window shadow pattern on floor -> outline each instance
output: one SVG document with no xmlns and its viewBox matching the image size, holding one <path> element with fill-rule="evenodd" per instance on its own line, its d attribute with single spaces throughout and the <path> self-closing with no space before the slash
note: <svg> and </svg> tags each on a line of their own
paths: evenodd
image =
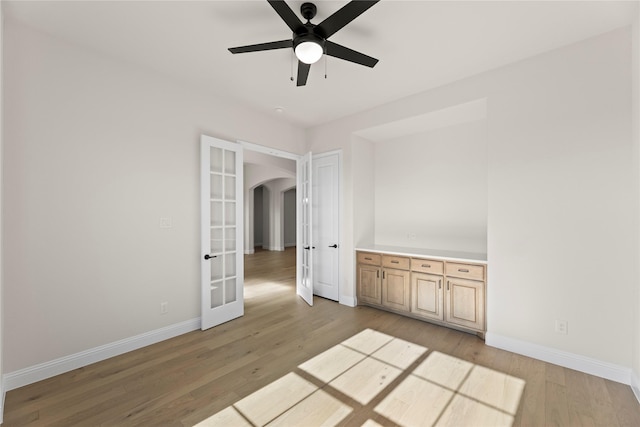
<svg viewBox="0 0 640 427">
<path fill-rule="evenodd" d="M 439 352 L 409 342 L 371 329 L 366 329 L 300 365 L 297 369 L 199 423 L 198 427 L 221 426 L 334 426 L 344 421 L 356 409 L 369 408 L 370 416 L 360 424 L 367 427 L 394 425 L 405 427 L 425 426 L 512 426 L 525 385 L 524 380 Z"/>
</svg>

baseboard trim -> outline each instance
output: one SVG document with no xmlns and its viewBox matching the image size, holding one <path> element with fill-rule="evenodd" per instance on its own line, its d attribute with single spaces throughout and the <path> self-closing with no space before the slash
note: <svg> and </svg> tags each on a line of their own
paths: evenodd
<svg viewBox="0 0 640 427">
<path fill-rule="evenodd" d="M 356 302 L 354 297 L 339 296 L 339 303 L 350 307 L 354 307 L 356 306 Z"/>
<path fill-rule="evenodd" d="M 3 419 L 5 402 L 6 392 L 3 381 L 0 381 L 0 392 L 1 394 L 0 399 L 1 397 L 0 406 L 0 424 L 4 423 L 3 422 Z"/>
<path fill-rule="evenodd" d="M 622 366 L 576 354 L 528 342 L 523 341 L 489 332 L 488 331 L 484 340 L 487 345 L 523 355 L 547 362 L 628 385 L 631 385 L 632 375 L 631 369 Z M 638 393 L 634 390 L 637 398 Z"/>
<path fill-rule="evenodd" d="M 640 381 L 636 372 L 632 370 L 631 373 L 631 387 L 634 394 L 638 402 L 640 403 Z"/>
<path fill-rule="evenodd" d="M 244 252 L 244 254 L 248 255 L 256 253 L 254 249 L 246 249 Z"/>
<path fill-rule="evenodd" d="M 135 336 L 97 347 L 67 356 L 12 372 L 3 375 L 4 392 L 9 391 L 30 384 L 79 368 L 153 344 L 196 330 L 200 329 L 200 318 L 195 318 Z"/>
</svg>

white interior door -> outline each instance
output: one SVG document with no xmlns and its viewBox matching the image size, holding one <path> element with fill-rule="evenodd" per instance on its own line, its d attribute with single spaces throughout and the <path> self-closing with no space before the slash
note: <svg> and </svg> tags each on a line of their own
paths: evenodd
<svg viewBox="0 0 640 427">
<path fill-rule="evenodd" d="M 307 153 L 302 159 L 298 161 L 297 180 L 297 212 L 298 222 L 297 245 L 297 270 L 296 291 L 309 305 L 313 305 L 313 256 L 312 221 L 313 217 L 312 206 L 312 157 L 311 153 Z"/>
<path fill-rule="evenodd" d="M 336 301 L 339 301 L 339 258 L 340 248 L 339 242 L 340 232 L 339 227 L 340 175 L 340 155 L 337 151 L 329 154 L 322 154 L 313 156 L 313 191 L 313 244 L 316 248 L 313 252 L 313 291 L 315 295 Z"/>
<path fill-rule="evenodd" d="M 243 280 L 244 282 L 243 235 L 243 153 L 241 145 L 202 135 L 201 140 L 201 287 L 202 291 L 201 322 L 201 329 L 204 330 L 244 315 Z"/>
</svg>

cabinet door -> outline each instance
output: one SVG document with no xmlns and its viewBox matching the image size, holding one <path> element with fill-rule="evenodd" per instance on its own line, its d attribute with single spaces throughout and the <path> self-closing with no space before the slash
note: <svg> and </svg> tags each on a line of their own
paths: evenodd
<svg viewBox="0 0 640 427">
<path fill-rule="evenodd" d="M 446 303 L 445 320 L 450 323 L 482 331 L 484 330 L 485 308 L 485 298 L 484 294 L 485 282 L 464 279 L 447 277 Z"/>
<path fill-rule="evenodd" d="M 442 290 L 443 282 L 443 277 L 424 273 L 417 273 L 413 272 L 411 275 L 411 312 L 416 315 L 426 318 L 440 320 L 444 320 L 443 309 L 443 294 Z"/>
<path fill-rule="evenodd" d="M 364 303 L 381 305 L 381 271 L 380 267 L 363 264 L 358 264 L 358 274 L 357 279 L 359 300 Z"/>
<path fill-rule="evenodd" d="M 383 269 L 382 290 L 382 305 L 393 309 L 408 312 L 410 309 L 410 272 L 408 271 L 392 269 Z"/>
</svg>

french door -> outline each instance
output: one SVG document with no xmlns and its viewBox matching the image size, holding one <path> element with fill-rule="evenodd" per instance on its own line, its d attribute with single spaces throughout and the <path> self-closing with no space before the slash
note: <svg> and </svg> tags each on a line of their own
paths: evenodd
<svg viewBox="0 0 640 427">
<path fill-rule="evenodd" d="M 201 140 L 201 287 L 202 291 L 201 302 L 201 329 L 204 330 L 244 315 L 244 299 L 243 295 L 244 275 L 243 242 L 243 148 L 238 144 L 202 135 Z"/>
<path fill-rule="evenodd" d="M 312 154 L 308 153 L 302 157 L 248 143 L 234 143 L 202 135 L 201 142 L 201 330 L 207 329 L 244 315 L 244 277 L 243 202 L 244 198 L 243 175 L 243 147 L 268 154 L 296 159 L 297 165 L 297 263 L 296 291 L 309 305 L 313 305 L 313 248 L 312 231 L 313 217 L 312 190 Z"/>
<path fill-rule="evenodd" d="M 313 251 L 312 226 L 313 222 L 312 195 L 312 154 L 309 152 L 298 161 L 297 172 L 297 215 L 298 219 L 297 248 L 297 268 L 296 291 L 309 305 L 313 306 Z"/>
</svg>

